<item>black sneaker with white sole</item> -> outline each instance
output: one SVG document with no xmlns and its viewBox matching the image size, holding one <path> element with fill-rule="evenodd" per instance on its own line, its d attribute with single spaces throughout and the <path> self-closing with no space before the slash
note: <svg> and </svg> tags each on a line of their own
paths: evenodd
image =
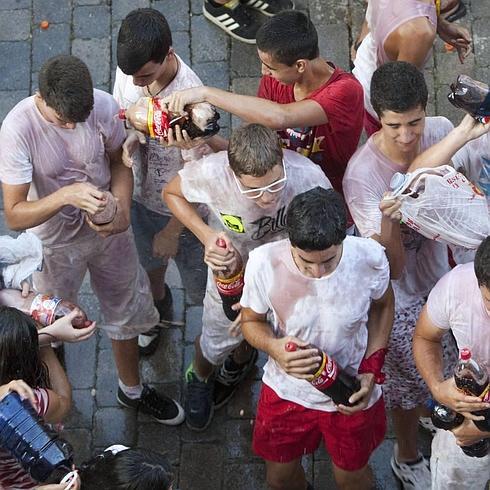
<svg viewBox="0 0 490 490">
<path fill-rule="evenodd" d="M 156 350 L 159 343 L 161 332 L 161 325 L 156 325 L 148 331 L 138 336 L 138 344 L 140 356 L 151 356 Z M 154 301 L 154 304 L 158 311 L 160 316 L 160 321 L 171 321 L 173 318 L 173 308 L 172 310 L 173 300 L 171 290 L 167 284 L 165 284 L 165 295 L 162 300 Z"/>
<path fill-rule="evenodd" d="M 158 422 L 165 425 L 175 426 L 181 424 L 185 418 L 184 410 L 176 401 L 163 395 L 157 393 L 155 389 L 143 383 L 143 390 L 140 398 L 136 399 L 130 399 L 119 387 L 117 395 L 117 400 L 120 405 L 129 408 L 133 408 L 153 417 Z"/>
<path fill-rule="evenodd" d="M 192 369 L 192 364 L 187 370 L 185 375 L 186 383 L 186 395 L 185 404 L 186 424 L 188 428 L 194 431 L 203 431 L 209 426 L 212 420 L 214 412 L 213 398 L 214 386 L 214 377 L 212 376 L 206 381 L 200 381 Z"/>
<path fill-rule="evenodd" d="M 261 24 L 248 13 L 246 7 L 238 0 L 232 0 L 227 2 L 226 6 L 214 4 L 207 0 L 205 0 L 203 6 L 203 13 L 205 17 L 233 37 L 245 43 L 252 44 L 256 44 L 256 34 Z"/>
<path fill-rule="evenodd" d="M 295 6 L 294 1 L 290 0 L 240 0 L 241 4 L 249 8 L 252 8 L 267 16 L 272 16 L 284 10 L 289 10 L 294 9 Z"/>
<path fill-rule="evenodd" d="M 224 406 L 231 398 L 235 392 L 239 384 L 243 381 L 253 368 L 257 360 L 258 354 L 257 350 L 253 348 L 249 361 L 242 365 L 236 364 L 233 359 L 233 354 L 230 354 L 221 366 L 216 376 L 214 390 L 214 406 L 216 410 Z"/>
</svg>

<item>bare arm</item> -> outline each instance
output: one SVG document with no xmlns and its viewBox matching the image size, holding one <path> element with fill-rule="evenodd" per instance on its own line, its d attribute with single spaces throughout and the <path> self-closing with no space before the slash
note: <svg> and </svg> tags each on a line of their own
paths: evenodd
<svg viewBox="0 0 490 490">
<path fill-rule="evenodd" d="M 75 183 L 61 188 L 49 195 L 40 199 L 32 201 L 27 201 L 27 196 L 30 188 L 30 184 L 11 185 L 3 183 L 2 186 L 4 201 L 5 218 L 9 228 L 18 231 L 33 227 L 43 223 L 58 213 L 65 205 L 71 205 L 91 213 L 95 213 L 104 207 L 102 200 L 103 194 L 90 184 L 84 183 Z"/>
<path fill-rule="evenodd" d="M 394 320 L 394 303 L 395 305 L 394 294 L 390 283 L 387 289 L 381 298 L 376 300 L 372 300 L 369 312 L 367 325 L 368 331 L 368 341 L 365 356 L 366 358 L 375 352 L 379 350 L 387 347 Z"/>
<path fill-rule="evenodd" d="M 451 164 L 451 159 L 455 153 L 467 143 L 481 136 L 490 130 L 490 123 L 484 124 L 478 122 L 471 116 L 467 114 L 458 126 L 451 130 L 448 135 L 436 144 L 432 146 L 416 157 L 409 167 L 408 172 L 412 172 L 419 168 L 431 168 L 446 164 Z"/>
<path fill-rule="evenodd" d="M 49 377 L 52 389 L 49 392 L 50 398 L 48 410 L 44 418 L 48 423 L 52 423 L 60 422 L 68 413 L 71 407 L 72 399 L 71 387 L 65 372 L 52 348 L 49 345 L 41 348 L 40 352 L 42 361 L 47 365 L 49 372 Z"/>
<path fill-rule="evenodd" d="M 312 100 L 304 100 L 287 104 L 281 104 L 262 98 L 237 94 L 212 87 L 203 86 L 176 92 L 163 100 L 169 103 L 169 111 L 182 112 L 186 104 L 198 102 L 207 102 L 226 111 L 236 115 L 247 122 L 262 124 L 273 129 L 281 129 L 289 127 L 314 126 L 326 124 L 328 119 L 322 107 L 316 102 Z"/>
<path fill-rule="evenodd" d="M 453 377 L 445 381 L 443 375 L 442 340 L 445 330 L 438 328 L 431 320 L 427 312 L 427 306 L 424 306 L 418 320 L 414 334 L 413 343 L 413 350 L 415 362 L 418 370 L 428 386 L 430 391 L 439 402 L 470 418 L 474 417 L 469 412 L 486 409 L 489 405 L 481 402 L 480 398 L 466 395 L 459 391 L 456 386 Z"/>
</svg>

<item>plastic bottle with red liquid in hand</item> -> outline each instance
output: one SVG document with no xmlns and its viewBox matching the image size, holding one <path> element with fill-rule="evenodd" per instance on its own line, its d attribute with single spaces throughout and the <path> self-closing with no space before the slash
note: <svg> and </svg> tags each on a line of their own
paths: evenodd
<svg viewBox="0 0 490 490">
<path fill-rule="evenodd" d="M 435 427 L 445 430 L 452 430 L 464 423 L 464 416 L 443 405 L 436 403 L 433 407 L 431 415 L 431 420 Z M 484 457 L 488 454 L 490 446 L 488 439 L 483 439 L 471 445 L 467 446 L 462 446 L 461 449 L 467 456 L 480 458 Z"/>
<path fill-rule="evenodd" d="M 162 138 L 167 139 L 169 128 L 179 125 L 181 129 L 186 131 L 188 135 L 191 139 L 202 137 L 212 136 L 218 132 L 220 128 L 217 122 L 220 116 L 213 106 L 204 102 L 189 105 L 185 107 L 186 114 L 169 113 L 167 107 L 159 97 L 141 97 L 137 102 L 131 105 L 126 109 L 121 109 L 118 114 L 120 119 L 127 120 L 133 128 L 150 136 L 150 138 Z"/>
<path fill-rule="evenodd" d="M 454 373 L 455 382 L 457 387 L 466 394 L 472 396 L 480 397 L 483 402 L 490 403 L 490 384 L 489 375 L 487 369 L 473 358 L 470 349 L 465 348 L 460 351 L 460 357 Z M 484 420 L 474 420 L 473 422 L 481 431 L 490 432 L 490 409 L 486 409 L 480 411 L 472 412 L 474 415 L 486 417 Z"/>
<path fill-rule="evenodd" d="M 454 106 L 464 110 L 476 119 L 480 123 L 485 124 L 490 122 L 490 87 L 485 83 L 477 81 L 466 75 L 459 75 L 456 82 L 450 85 L 451 91 L 448 95 L 448 99 Z"/>
<path fill-rule="evenodd" d="M 294 352 L 300 349 L 317 349 L 318 354 L 321 358 L 320 368 L 309 373 L 314 376 L 309 382 L 317 389 L 331 398 L 336 405 L 352 406 L 353 404 L 349 402 L 349 398 L 356 392 L 360 390 L 360 383 L 359 379 L 346 373 L 345 371 L 341 369 L 334 359 L 317 347 L 313 345 L 308 345 L 304 347 L 300 347 L 294 342 L 289 342 L 284 345 L 287 352 Z"/>
<path fill-rule="evenodd" d="M 100 226 L 108 224 L 113 221 L 114 218 L 117 211 L 117 203 L 116 199 L 110 191 L 104 191 L 103 201 L 105 202 L 105 206 L 102 210 L 98 212 L 93 214 L 89 214 L 89 217 L 92 222 L 93 223 Z"/>
<path fill-rule="evenodd" d="M 224 313 L 230 321 L 234 321 L 240 312 L 233 310 L 232 306 L 240 301 L 244 285 L 244 268 L 243 261 L 238 251 L 234 249 L 235 258 L 232 268 L 225 271 L 218 271 L 214 272 L 214 277 L 217 289 L 222 301 Z M 226 249 L 228 248 L 224 239 L 218 238 L 216 245 L 221 248 Z"/>
<path fill-rule="evenodd" d="M 14 289 L 5 289 L 0 291 L 0 305 L 17 308 L 33 318 L 38 323 L 43 327 L 51 325 L 55 321 L 64 316 L 70 313 L 75 309 L 79 310 L 80 314 L 71 321 L 74 328 L 84 328 L 90 326 L 92 322 L 88 320 L 86 314 L 78 306 L 71 302 L 53 295 L 30 292 L 27 297 L 23 297 L 21 291 Z"/>
</svg>

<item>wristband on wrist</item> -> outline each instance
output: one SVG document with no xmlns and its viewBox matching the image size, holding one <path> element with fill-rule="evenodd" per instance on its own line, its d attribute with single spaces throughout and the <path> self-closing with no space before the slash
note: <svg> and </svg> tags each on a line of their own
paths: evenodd
<svg viewBox="0 0 490 490">
<path fill-rule="evenodd" d="M 383 384 L 385 380 L 385 374 L 381 371 L 384 365 L 387 348 L 382 348 L 372 354 L 367 358 L 363 358 L 359 366 L 358 371 L 359 374 L 368 373 L 374 374 L 376 384 Z"/>
</svg>

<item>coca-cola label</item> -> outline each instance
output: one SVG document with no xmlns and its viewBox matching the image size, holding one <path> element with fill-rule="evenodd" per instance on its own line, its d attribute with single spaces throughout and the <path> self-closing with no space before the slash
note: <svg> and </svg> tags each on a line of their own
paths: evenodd
<svg viewBox="0 0 490 490">
<path fill-rule="evenodd" d="M 324 359 L 320 368 L 314 376 L 313 380 L 310 381 L 313 386 L 319 390 L 323 390 L 329 387 L 336 380 L 338 373 L 338 367 L 336 362 L 330 357 L 324 354 Z"/>
<path fill-rule="evenodd" d="M 58 305 L 62 300 L 62 298 L 56 297 L 51 295 L 43 294 L 37 294 L 34 298 L 31 304 L 30 311 L 30 316 L 37 322 L 45 326 L 51 325 L 55 318 L 55 311 Z"/>
<path fill-rule="evenodd" d="M 241 294 L 244 286 L 244 280 L 243 269 L 240 272 L 231 278 L 227 279 L 217 277 L 215 279 L 217 288 L 220 294 L 227 296 L 235 296 Z"/>
<path fill-rule="evenodd" d="M 161 99 L 157 98 L 152 98 L 149 103 L 148 112 L 148 120 L 147 120 L 150 137 L 154 138 L 161 137 L 166 138 L 168 133 L 169 123 L 168 115 L 162 104 Z"/>
</svg>

